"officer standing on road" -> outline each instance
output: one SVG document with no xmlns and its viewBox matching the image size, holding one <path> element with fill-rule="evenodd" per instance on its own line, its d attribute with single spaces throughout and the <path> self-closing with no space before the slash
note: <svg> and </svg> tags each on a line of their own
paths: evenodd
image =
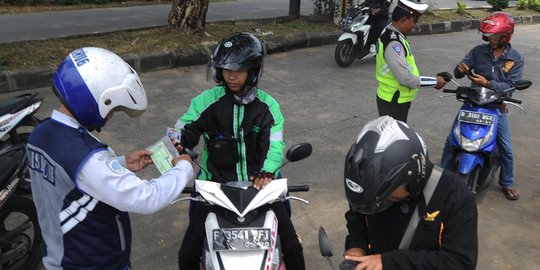
<svg viewBox="0 0 540 270">
<path fill-rule="evenodd" d="M 36 205 L 40 226 L 47 248 L 43 263 L 46 269 L 130 269 L 131 227 L 128 213 L 151 214 L 167 206 L 178 197 L 188 181 L 195 178 L 189 155 L 182 155 L 172 160 L 173 168 L 157 179 L 143 180 L 132 173 L 143 169 L 152 163 L 150 150 L 135 150 L 122 157 L 117 157 L 111 148 L 99 141 L 88 131 L 101 129 L 117 110 L 132 115 L 138 115 L 146 109 L 147 103 L 145 91 L 137 74 L 127 63 L 114 53 L 101 48 L 85 47 L 71 52 L 58 68 L 53 77 L 53 90 L 62 103 L 59 109 L 53 111 L 52 116 L 37 126 L 30 136 L 27 147 L 33 197 Z"/>
<path fill-rule="evenodd" d="M 416 65 L 412 50 L 406 37 L 416 27 L 418 19 L 429 6 L 426 4 L 417 4 L 407 0 L 400 0 L 392 13 L 392 24 L 387 27 L 380 37 L 378 43 L 378 52 L 376 58 L 376 77 L 378 81 L 377 98 L 377 104 L 379 115 L 389 115 L 398 120 L 406 122 L 411 103 L 416 97 L 419 87 L 434 87 L 440 90 L 446 83 L 442 76 L 433 77 L 419 76 L 419 70 Z"/>
<path fill-rule="evenodd" d="M 439 168 L 430 162 L 426 146 L 422 138 L 404 122 L 397 121 L 388 116 L 383 116 L 366 124 L 350 149 L 345 162 L 345 193 L 351 209 L 345 214 L 349 234 L 346 238 L 344 255 L 346 260 L 342 264 L 355 266 L 356 270 L 401 270 L 438 269 L 459 270 L 475 269 L 478 252 L 477 225 L 477 209 L 475 199 L 462 180 L 452 172 Z"/>
</svg>

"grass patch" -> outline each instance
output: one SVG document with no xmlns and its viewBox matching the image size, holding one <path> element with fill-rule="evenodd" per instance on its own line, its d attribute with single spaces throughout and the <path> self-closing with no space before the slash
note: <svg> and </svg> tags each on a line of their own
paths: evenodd
<svg viewBox="0 0 540 270">
<path fill-rule="evenodd" d="M 247 23 L 243 22 L 235 24 L 229 23 L 207 23 L 205 35 L 199 36 L 185 36 L 175 32 L 169 32 L 165 27 L 116 32 L 112 33 L 74 37 L 0 44 L 0 70 L 18 70 L 38 66 L 49 66 L 54 68 L 74 49 L 86 46 L 93 46 L 106 48 L 119 54 L 136 53 L 163 50 L 167 51 L 185 48 L 201 47 L 206 44 L 215 43 L 225 36 L 232 32 L 245 31 L 256 32 L 256 28 L 265 33 L 272 32 L 273 34 L 259 36 L 263 40 L 300 32 L 319 32 L 338 31 L 339 29 L 336 25 L 330 22 L 322 23 L 311 23 L 301 18 L 287 22 L 263 24 L 259 22 Z M 457 14 L 454 10 L 436 10 L 431 14 L 424 15 L 420 20 L 420 24 L 452 20 L 473 19 L 480 19 L 488 15 L 491 11 L 479 9 L 467 9 L 464 15 Z M 505 9 L 505 11 L 514 15 L 531 15 L 540 13 L 530 10 L 520 10 L 513 8 Z"/>
</svg>

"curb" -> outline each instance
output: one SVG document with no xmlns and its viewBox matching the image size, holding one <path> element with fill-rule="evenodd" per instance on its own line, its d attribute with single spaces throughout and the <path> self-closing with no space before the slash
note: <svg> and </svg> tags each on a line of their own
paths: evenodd
<svg viewBox="0 0 540 270">
<path fill-rule="evenodd" d="M 211 53 L 215 44 L 209 44 L 199 48 L 180 49 L 169 51 L 164 50 L 137 54 L 130 54 L 120 56 L 128 63 L 138 72 L 147 72 L 173 68 L 204 64 L 208 62 Z M 40 66 L 23 70 L 5 71 L 0 71 L 0 94 L 17 91 L 50 86 L 50 80 L 56 69 L 48 66 Z M 303 48 L 334 44 L 336 43 L 341 31 L 334 31 L 332 32 L 307 32 L 288 35 L 284 37 L 269 38 L 264 40 L 267 46 L 267 53 L 270 54 Z M 480 20 L 474 19 L 461 21 L 450 21 L 419 25 L 410 35 L 422 35 L 446 33 L 463 31 L 478 28 Z M 530 15 L 528 16 L 515 16 L 514 20 L 516 24 L 535 24 L 540 23 L 540 15 Z"/>
</svg>

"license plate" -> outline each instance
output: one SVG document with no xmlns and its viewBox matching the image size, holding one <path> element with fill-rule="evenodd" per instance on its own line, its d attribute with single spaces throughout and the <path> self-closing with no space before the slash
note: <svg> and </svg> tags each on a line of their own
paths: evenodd
<svg viewBox="0 0 540 270">
<path fill-rule="evenodd" d="M 471 111 L 464 110 L 460 110 L 460 111 L 458 119 L 461 123 L 462 122 L 485 125 L 492 125 L 494 121 L 495 117 L 495 115 L 493 114 L 489 114 Z"/>
<path fill-rule="evenodd" d="M 270 239 L 271 231 L 267 228 L 226 228 L 222 229 L 213 229 L 213 250 L 248 250 L 267 249 L 271 247 Z"/>
</svg>

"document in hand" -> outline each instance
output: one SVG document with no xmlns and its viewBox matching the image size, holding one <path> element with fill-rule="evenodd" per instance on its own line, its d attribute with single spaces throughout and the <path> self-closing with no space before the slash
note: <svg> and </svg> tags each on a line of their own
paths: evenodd
<svg viewBox="0 0 540 270">
<path fill-rule="evenodd" d="M 152 151 L 151 159 L 156 167 L 157 167 L 158 171 L 162 174 L 166 172 L 172 168 L 172 159 L 179 155 L 177 150 L 172 143 L 170 138 L 167 136 L 163 136 L 162 138 L 152 145 L 147 148 L 148 150 Z"/>
</svg>

